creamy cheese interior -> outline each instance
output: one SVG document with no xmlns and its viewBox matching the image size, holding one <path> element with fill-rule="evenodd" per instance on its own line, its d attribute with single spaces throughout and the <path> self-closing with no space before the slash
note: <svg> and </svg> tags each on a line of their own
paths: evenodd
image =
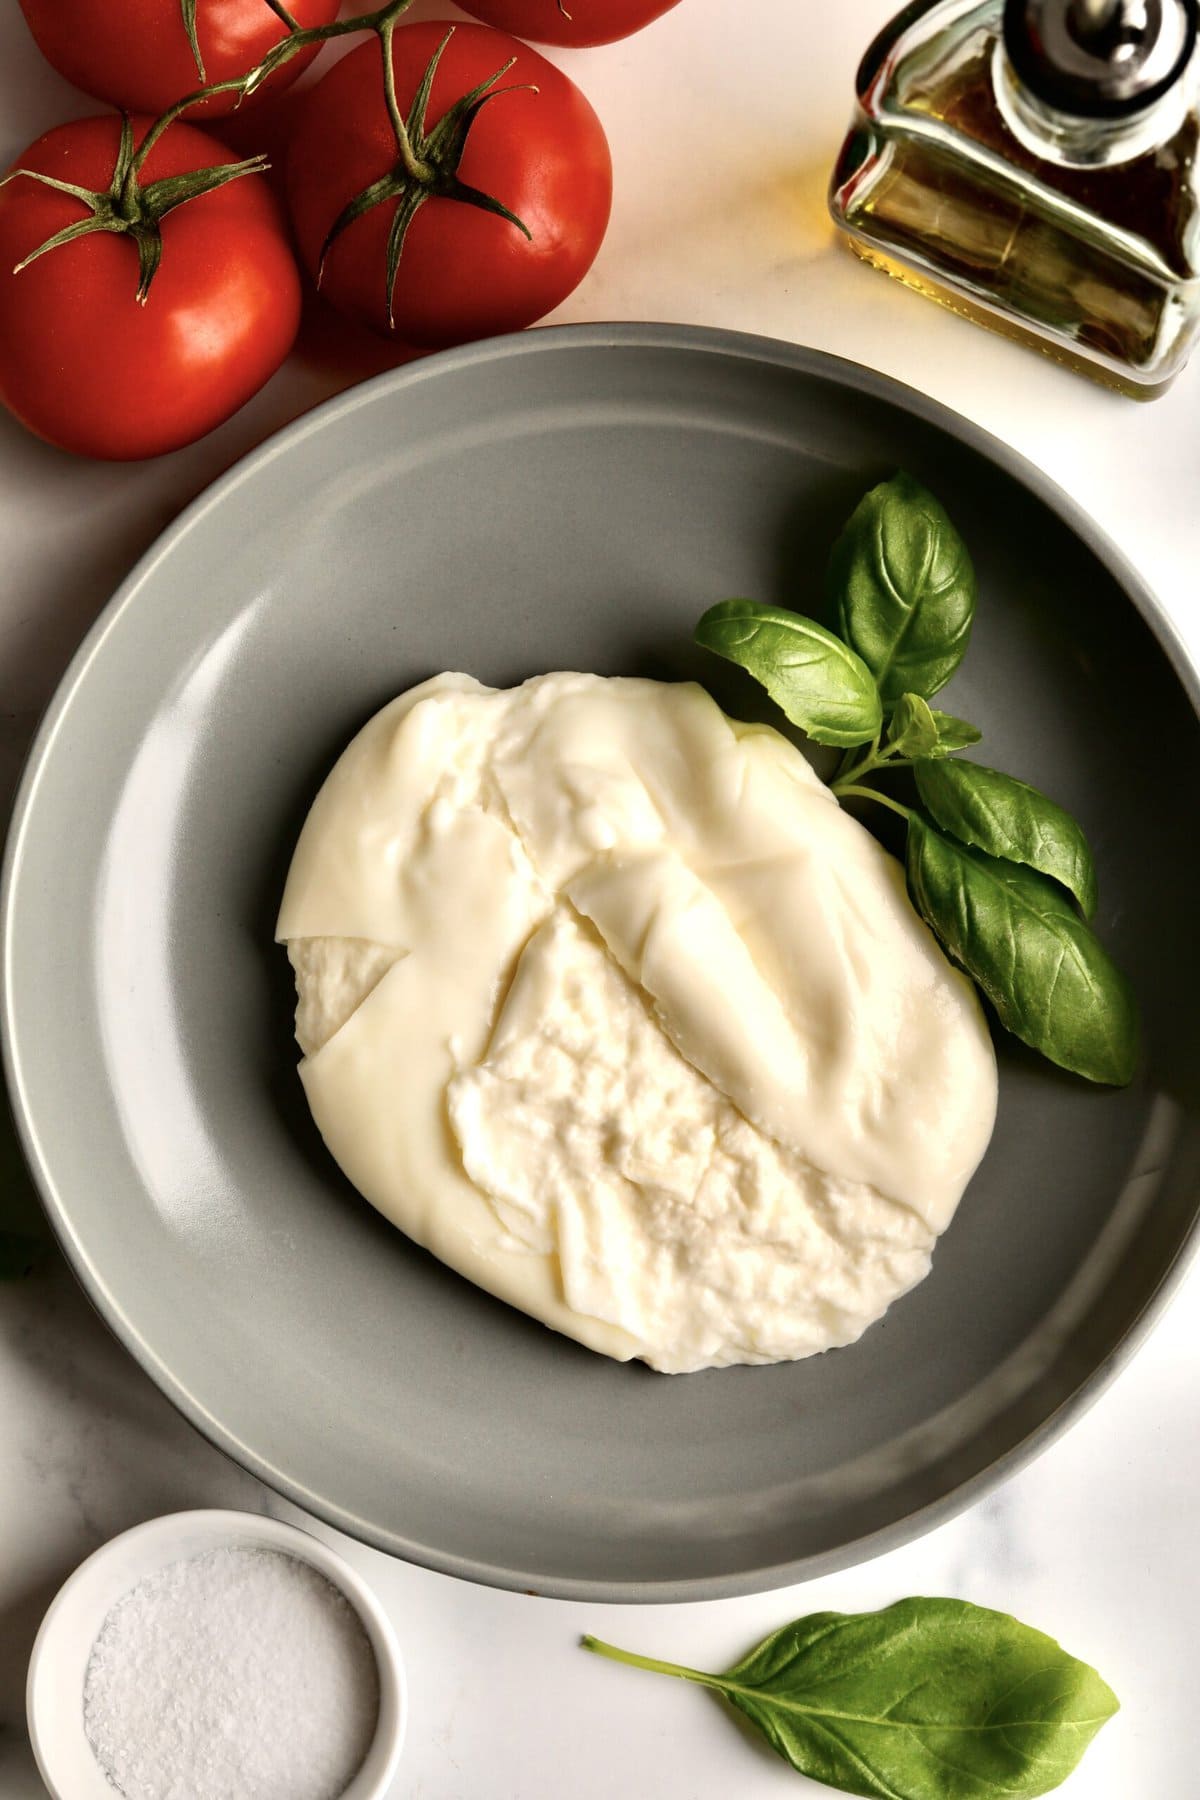
<svg viewBox="0 0 1200 1800">
<path fill-rule="evenodd" d="M 365 1196 L 413 1239 L 492 1292 L 596 1350 L 672 1372 L 793 1358 L 851 1342 L 921 1277 L 993 1130 L 997 1087 L 992 1045 L 971 985 L 948 964 L 907 900 L 901 868 L 836 802 L 793 746 L 771 729 L 729 721 L 699 686 L 554 673 L 501 692 L 451 673 L 412 689 L 378 714 L 348 747 L 318 795 L 295 852 L 277 927 L 296 972 L 302 1082 L 330 1152 Z"/>
</svg>

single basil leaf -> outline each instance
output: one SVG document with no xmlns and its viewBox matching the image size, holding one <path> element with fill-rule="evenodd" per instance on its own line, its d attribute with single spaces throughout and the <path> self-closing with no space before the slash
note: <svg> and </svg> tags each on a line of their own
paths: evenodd
<svg viewBox="0 0 1200 1800">
<path fill-rule="evenodd" d="M 1136 1066 L 1138 1035 L 1136 1010 L 1128 984 L 1059 885 L 1037 871 L 954 841 L 914 814 L 908 823 L 906 860 L 909 888 L 916 905 L 950 954 L 983 989 L 1006 1028 L 1052 1061 L 1092 1080 L 1122 1086 L 1131 1080 Z"/>
<path fill-rule="evenodd" d="M 695 631 L 696 642 L 743 667 L 760 682 L 789 719 L 817 742 L 846 748 L 873 740 L 882 727 L 882 708 L 874 679 L 860 657 L 837 637 L 812 620 L 791 611 L 736 598 L 718 604 L 704 613 Z"/>
<path fill-rule="evenodd" d="M 938 825 L 954 836 L 995 856 L 1028 865 L 1061 883 L 1074 894 L 1087 918 L 1094 916 L 1098 895 L 1095 867 L 1083 829 L 1069 813 L 1028 784 L 1003 773 L 972 762 L 958 760 L 919 767 L 915 773 L 920 797 Z"/>
<path fill-rule="evenodd" d="M 933 754 L 940 757 L 948 755 L 981 741 L 982 735 L 980 730 L 966 721 L 935 709 L 932 715 L 938 730 L 938 742 Z"/>
<path fill-rule="evenodd" d="M 936 755 L 939 733 L 935 716 L 924 697 L 906 692 L 900 698 L 895 707 L 887 740 L 887 749 L 911 760 Z"/>
<path fill-rule="evenodd" d="M 1072 1773 L 1097 1730 L 1118 1710 L 1117 1698 L 1093 1669 L 1064 1652 L 1054 1640 L 1009 1616 L 954 1599 L 915 1597 L 870 1614 L 818 1613 L 781 1628 L 721 1677 L 619 1653 L 618 1658 L 697 1681 L 715 1689 L 759 1728 L 775 1750 L 803 1775 L 850 1794 L 885 1800 L 1028 1800 L 1052 1791 Z M 589 1647 L 611 1655 L 611 1648 L 585 1638 Z"/>
<path fill-rule="evenodd" d="M 866 493 L 831 551 L 829 587 L 838 633 L 858 652 L 876 677 L 885 708 L 893 706 L 906 691 L 930 698 L 946 684 L 966 653 L 976 604 L 976 577 L 966 547 L 939 502 L 909 475 L 902 473 Z"/>
</svg>

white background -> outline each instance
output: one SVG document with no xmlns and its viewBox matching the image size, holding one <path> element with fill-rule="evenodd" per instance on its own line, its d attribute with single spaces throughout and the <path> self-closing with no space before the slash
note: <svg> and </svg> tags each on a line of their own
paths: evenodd
<svg viewBox="0 0 1200 1800">
<path fill-rule="evenodd" d="M 1125 1703 L 1062 1792 L 1074 1800 L 1195 1800 L 1196 1645 L 1200 1576 L 1197 1537 L 1200 1267 L 1132 1365 L 1072 1432 L 984 1504 L 914 1546 L 807 1587 L 719 1604 L 632 1609 L 558 1603 L 472 1588 L 337 1541 L 386 1601 L 407 1656 L 412 1706 L 408 1748 L 394 1794 L 436 1800 L 700 1800 L 818 1794 L 740 1731 L 705 1692 L 594 1660 L 575 1647 L 582 1629 L 649 1653 L 719 1669 L 784 1620 L 811 1610 L 875 1607 L 912 1592 L 955 1594 L 1015 1612 L 1098 1665 Z M 615 157 L 616 197 L 612 227 L 594 272 L 557 318 L 678 320 L 751 330 L 821 347 L 892 373 L 982 423 L 1049 471 L 1097 517 L 1146 576 L 1200 654 L 1196 511 L 1200 495 L 1199 366 L 1149 407 L 1123 401 L 930 305 L 863 267 L 835 242 L 823 210 L 824 183 L 846 119 L 856 58 L 891 9 L 887 0 L 683 0 L 675 11 L 627 43 L 560 57 L 606 121 Z M 23 1732 L 23 1672 L 38 1618 L 59 1582 L 85 1553 L 115 1531 L 167 1509 L 230 1503 L 304 1520 L 194 1435 L 99 1324 L 57 1260 L 44 1273 L 0 1292 L 0 1800 L 31 1800 L 42 1793 Z M 198 446 L 152 465 L 88 466 L 38 444 L 0 414 L 0 753 L 6 782 L 77 639 L 128 566 L 187 499 L 271 430 L 384 359 L 365 346 L 333 358 L 327 332 L 309 330 L 305 348 L 242 414 Z M 6 161 L 46 127 L 91 108 L 41 64 L 13 0 L 0 11 L 0 151 Z M 454 16 L 455 8 L 418 3 L 413 17 Z"/>
</svg>

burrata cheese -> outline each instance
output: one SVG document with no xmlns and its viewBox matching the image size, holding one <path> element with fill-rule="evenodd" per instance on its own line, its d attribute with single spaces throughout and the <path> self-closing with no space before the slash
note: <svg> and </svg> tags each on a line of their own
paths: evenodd
<svg viewBox="0 0 1200 1800">
<path fill-rule="evenodd" d="M 594 1349 L 668 1372 L 797 1358 L 853 1341 L 921 1277 L 989 1141 L 997 1102 L 994 1052 L 972 985 L 948 963 L 908 901 L 901 867 L 839 805 L 796 748 L 773 729 L 730 721 L 699 686 L 557 672 L 499 691 L 459 674 L 443 674 L 403 695 L 372 719 L 345 751 L 317 797 L 294 855 L 277 927 L 296 971 L 301 1077 L 318 1129 L 352 1183 L 410 1237 L 489 1291 Z"/>
</svg>

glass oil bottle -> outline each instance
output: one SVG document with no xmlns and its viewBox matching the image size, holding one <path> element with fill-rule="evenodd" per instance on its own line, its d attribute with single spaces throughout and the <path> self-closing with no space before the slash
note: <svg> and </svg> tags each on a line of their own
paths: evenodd
<svg viewBox="0 0 1200 1800">
<path fill-rule="evenodd" d="M 1165 388 L 1184 364 L 1200 326 L 1200 182 L 1197 175 L 1198 109 L 1197 0 L 915 0 L 886 27 L 867 52 L 858 73 L 856 110 L 831 182 L 830 209 L 862 257 L 953 309 L 1015 336 L 1135 397 L 1151 397 Z"/>
</svg>

